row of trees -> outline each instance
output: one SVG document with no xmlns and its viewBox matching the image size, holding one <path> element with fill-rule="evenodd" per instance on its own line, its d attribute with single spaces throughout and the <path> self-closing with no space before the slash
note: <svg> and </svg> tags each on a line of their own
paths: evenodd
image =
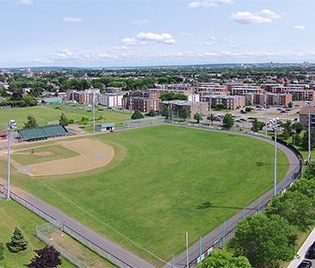
<svg viewBox="0 0 315 268">
<path fill-rule="evenodd" d="M 37 122 L 37 121 L 34 116 L 30 115 L 27 117 L 27 121 L 24 124 L 24 129 L 38 128 L 39 126 Z M 65 114 L 63 112 L 60 116 L 59 120 L 59 124 L 65 126 L 69 125 L 69 121 Z"/>
</svg>

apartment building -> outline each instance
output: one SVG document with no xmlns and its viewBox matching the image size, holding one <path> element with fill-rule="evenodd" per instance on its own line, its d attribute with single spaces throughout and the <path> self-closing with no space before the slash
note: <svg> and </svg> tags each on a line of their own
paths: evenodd
<svg viewBox="0 0 315 268">
<path fill-rule="evenodd" d="M 96 104 L 99 103 L 100 90 L 98 89 L 87 89 L 89 90 L 79 91 L 75 91 L 77 90 L 70 91 L 66 94 L 68 94 L 68 100 L 73 101 L 75 101 L 81 104 L 93 104 L 93 98 L 95 98 L 95 100 L 94 100 Z"/>
<path fill-rule="evenodd" d="M 228 89 L 231 95 L 237 95 L 244 96 L 248 94 L 256 94 L 263 93 L 264 91 L 264 89 L 259 86 L 251 84 L 234 83 L 232 84 L 228 84 Z"/>
<path fill-rule="evenodd" d="M 104 93 L 99 96 L 99 104 L 105 106 L 109 108 L 122 108 L 122 104 L 123 94 L 111 93 Z"/>
<path fill-rule="evenodd" d="M 160 94 L 160 92 L 155 90 L 149 90 L 147 91 L 140 91 L 130 92 L 126 94 L 123 98 L 122 103 L 124 109 L 131 110 L 138 110 L 142 112 L 148 112 L 151 110 L 157 111 L 159 110 L 160 98 L 159 100 Z"/>
<path fill-rule="evenodd" d="M 315 128 L 315 108 L 314 106 L 308 107 L 310 106 L 304 106 L 299 112 L 299 118 L 301 123 L 306 127 L 308 127 L 308 115 L 310 112 L 311 120 L 311 128 Z"/>
<path fill-rule="evenodd" d="M 263 106 L 267 105 L 268 107 L 273 106 L 287 106 L 291 101 L 292 103 L 292 95 L 290 94 L 283 94 L 269 93 L 266 93 L 262 94 L 246 94 L 245 99 L 246 105 L 259 105 Z"/>
<path fill-rule="evenodd" d="M 196 88 L 197 92 L 198 92 L 202 94 L 221 95 L 228 95 L 228 86 L 226 85 L 222 85 L 218 83 L 198 83 L 198 85 Z"/>
<path fill-rule="evenodd" d="M 292 100 L 295 101 L 311 101 L 315 100 L 315 90 L 307 84 L 289 84 L 285 86 L 285 85 L 276 84 L 270 85 L 264 85 L 264 86 L 268 92 L 280 94 L 291 94 L 292 96 Z"/>
<path fill-rule="evenodd" d="M 229 96 L 219 95 L 205 95 L 201 97 L 201 101 L 204 102 L 210 103 L 211 102 L 212 107 L 213 107 L 219 104 L 222 104 L 224 109 L 229 109 L 233 110 L 244 107 L 246 104 L 245 100 L 245 96 L 227 95 Z"/>
</svg>

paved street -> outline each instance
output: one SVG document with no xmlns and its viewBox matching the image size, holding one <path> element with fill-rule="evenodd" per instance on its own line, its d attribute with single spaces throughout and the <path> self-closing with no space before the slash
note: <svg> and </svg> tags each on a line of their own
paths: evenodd
<svg viewBox="0 0 315 268">
<path fill-rule="evenodd" d="M 315 227 L 300 249 L 297 254 L 298 254 L 298 258 L 297 256 L 289 265 L 288 268 L 297 268 L 298 266 L 304 258 L 305 255 L 309 247 L 315 240 Z M 313 267 L 315 267 L 315 260 L 311 260 L 313 264 Z"/>
</svg>

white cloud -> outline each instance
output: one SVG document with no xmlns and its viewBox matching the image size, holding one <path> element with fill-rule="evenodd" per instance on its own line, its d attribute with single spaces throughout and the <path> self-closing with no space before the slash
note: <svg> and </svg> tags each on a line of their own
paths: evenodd
<svg viewBox="0 0 315 268">
<path fill-rule="evenodd" d="M 265 9 L 258 12 L 240 11 L 232 14 L 231 19 L 241 24 L 262 24 L 271 23 L 275 20 L 281 18 L 282 17 L 278 14 L 268 9 Z"/>
<path fill-rule="evenodd" d="M 180 32 L 180 35 L 183 36 L 191 37 L 195 35 L 194 34 L 189 32 Z"/>
<path fill-rule="evenodd" d="M 26 5 L 30 5 L 34 2 L 31 0 L 16 0 L 16 4 Z"/>
<path fill-rule="evenodd" d="M 53 56 L 54 58 L 61 59 L 67 59 L 72 58 L 73 54 L 73 52 L 67 49 L 63 49 L 62 51 L 54 53 Z"/>
<path fill-rule="evenodd" d="M 127 37 L 122 39 L 121 42 L 122 44 L 126 46 L 143 45 L 147 44 L 147 42 L 154 42 L 166 44 L 175 44 L 175 38 L 169 33 L 161 33 L 161 34 L 149 32 L 140 32 L 139 34 L 133 37 Z"/>
<path fill-rule="evenodd" d="M 190 2 L 188 6 L 190 8 L 203 8 L 216 7 L 221 6 L 227 4 L 231 4 L 234 2 L 231 0 L 204 0 L 202 1 L 198 1 Z"/>
<path fill-rule="evenodd" d="M 131 23 L 137 26 L 143 26 L 148 24 L 150 22 L 146 19 L 135 19 L 131 21 Z"/>
<path fill-rule="evenodd" d="M 301 25 L 297 25 L 293 27 L 294 30 L 303 31 L 305 31 L 305 26 Z"/>
<path fill-rule="evenodd" d="M 175 38 L 169 33 L 163 33 L 159 34 L 150 32 L 142 32 L 138 34 L 137 37 L 139 40 L 148 41 L 152 41 L 160 43 L 169 44 L 175 44 Z"/>
<path fill-rule="evenodd" d="M 82 22 L 82 18 L 76 17 L 64 17 L 63 20 L 65 22 L 75 23 L 79 23 Z"/>
</svg>

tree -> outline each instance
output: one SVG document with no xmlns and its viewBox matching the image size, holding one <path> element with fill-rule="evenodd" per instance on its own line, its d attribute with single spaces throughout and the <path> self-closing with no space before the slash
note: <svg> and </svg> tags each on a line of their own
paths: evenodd
<svg viewBox="0 0 315 268">
<path fill-rule="evenodd" d="M 28 245 L 28 242 L 24 237 L 21 231 L 16 227 L 13 235 L 11 239 L 10 243 L 8 243 L 8 249 L 13 253 L 18 253 L 18 252 L 26 250 Z"/>
<path fill-rule="evenodd" d="M 201 113 L 198 112 L 194 114 L 194 118 L 197 122 L 199 125 L 199 122 L 203 120 L 203 117 Z"/>
<path fill-rule="evenodd" d="M 231 114 L 227 113 L 227 115 L 226 113 L 223 119 L 223 124 L 224 128 L 231 129 L 234 124 L 234 120 Z"/>
<path fill-rule="evenodd" d="M 36 256 L 32 259 L 30 264 L 26 265 L 30 268 L 54 268 L 62 264 L 62 262 L 60 258 L 60 253 L 53 247 L 52 246 L 48 247 L 46 246 L 45 248 L 33 251 L 36 252 L 37 256 Z"/>
<path fill-rule="evenodd" d="M 165 117 L 165 119 L 168 119 L 169 115 L 169 110 L 167 106 L 165 104 L 162 112 L 161 115 Z"/>
<path fill-rule="evenodd" d="M 314 197 L 310 198 L 298 191 L 289 191 L 282 195 L 276 196 L 271 202 L 266 211 L 267 216 L 274 215 L 278 215 L 287 220 L 291 226 L 293 225 L 303 232 L 309 229 L 315 222 L 315 201 Z"/>
<path fill-rule="evenodd" d="M 288 104 L 288 108 L 293 108 L 293 102 L 289 102 Z"/>
<path fill-rule="evenodd" d="M 297 191 L 310 198 L 314 198 L 315 200 L 315 180 L 309 180 L 302 178 L 295 183 L 293 185 L 290 189 L 290 191 L 294 192 Z"/>
<path fill-rule="evenodd" d="M 293 125 L 293 129 L 297 132 L 296 133 L 300 134 L 304 129 L 304 125 L 303 124 L 299 122 L 295 122 Z"/>
<path fill-rule="evenodd" d="M 198 266 L 198 268 L 217 268 L 221 267 L 228 268 L 250 268 L 252 267 L 249 262 L 247 258 L 242 256 L 237 257 L 226 251 L 222 250 L 214 250 L 209 257 L 206 258 L 201 265 Z"/>
<path fill-rule="evenodd" d="M 27 107 L 32 106 L 36 106 L 37 104 L 37 100 L 35 99 L 31 96 L 29 95 L 23 96 L 23 99 L 22 99 L 24 103 L 23 107 L 24 106 Z"/>
<path fill-rule="evenodd" d="M 188 112 L 186 107 L 182 106 L 181 105 L 178 109 L 178 113 L 179 117 L 185 119 L 183 120 L 187 119 L 188 116 Z"/>
<path fill-rule="evenodd" d="M 262 130 L 265 125 L 265 123 L 260 121 L 259 122 L 257 118 L 256 117 L 252 123 L 252 127 L 251 130 L 255 132 L 258 132 Z"/>
<path fill-rule="evenodd" d="M 24 129 L 37 128 L 38 126 L 38 125 L 35 118 L 33 116 L 29 115 L 27 118 L 27 122 L 25 123 L 24 124 Z"/>
<path fill-rule="evenodd" d="M 310 180 L 315 178 L 315 162 L 310 162 L 312 163 L 308 163 L 303 174 L 303 177 L 306 179 Z"/>
<path fill-rule="evenodd" d="M 293 137 L 293 144 L 299 146 L 301 145 L 302 141 L 302 140 L 299 134 L 297 132 Z"/>
<path fill-rule="evenodd" d="M 307 130 L 304 134 L 302 141 L 302 144 L 301 145 L 304 150 L 308 150 L 308 132 Z M 313 129 L 311 132 L 311 149 L 315 147 L 315 132 Z"/>
<path fill-rule="evenodd" d="M 152 117 L 154 117 L 156 114 L 154 110 L 150 110 L 146 115 Z"/>
<path fill-rule="evenodd" d="M 69 125 L 69 122 L 65 114 L 63 112 L 60 116 L 59 123 L 60 125 L 65 126 Z"/>
<path fill-rule="evenodd" d="M 87 125 L 89 121 L 89 119 L 87 117 L 83 116 L 80 121 L 80 124 L 85 125 Z"/>
<path fill-rule="evenodd" d="M 4 247 L 3 243 L 0 243 L 0 261 L 4 259 Z"/>
<path fill-rule="evenodd" d="M 143 114 L 138 110 L 134 110 L 136 111 L 132 114 L 131 119 L 135 120 L 136 119 L 140 119 L 144 118 Z"/>
<path fill-rule="evenodd" d="M 281 261 L 288 261 L 294 258 L 295 254 L 294 242 L 292 238 L 293 229 L 286 220 L 277 215 L 273 215 L 268 218 L 265 214 L 259 213 L 259 214 L 249 217 L 239 223 L 235 236 L 231 241 L 230 245 L 237 256 L 246 256 L 254 268 L 273 268 L 278 266 Z"/>
</svg>

